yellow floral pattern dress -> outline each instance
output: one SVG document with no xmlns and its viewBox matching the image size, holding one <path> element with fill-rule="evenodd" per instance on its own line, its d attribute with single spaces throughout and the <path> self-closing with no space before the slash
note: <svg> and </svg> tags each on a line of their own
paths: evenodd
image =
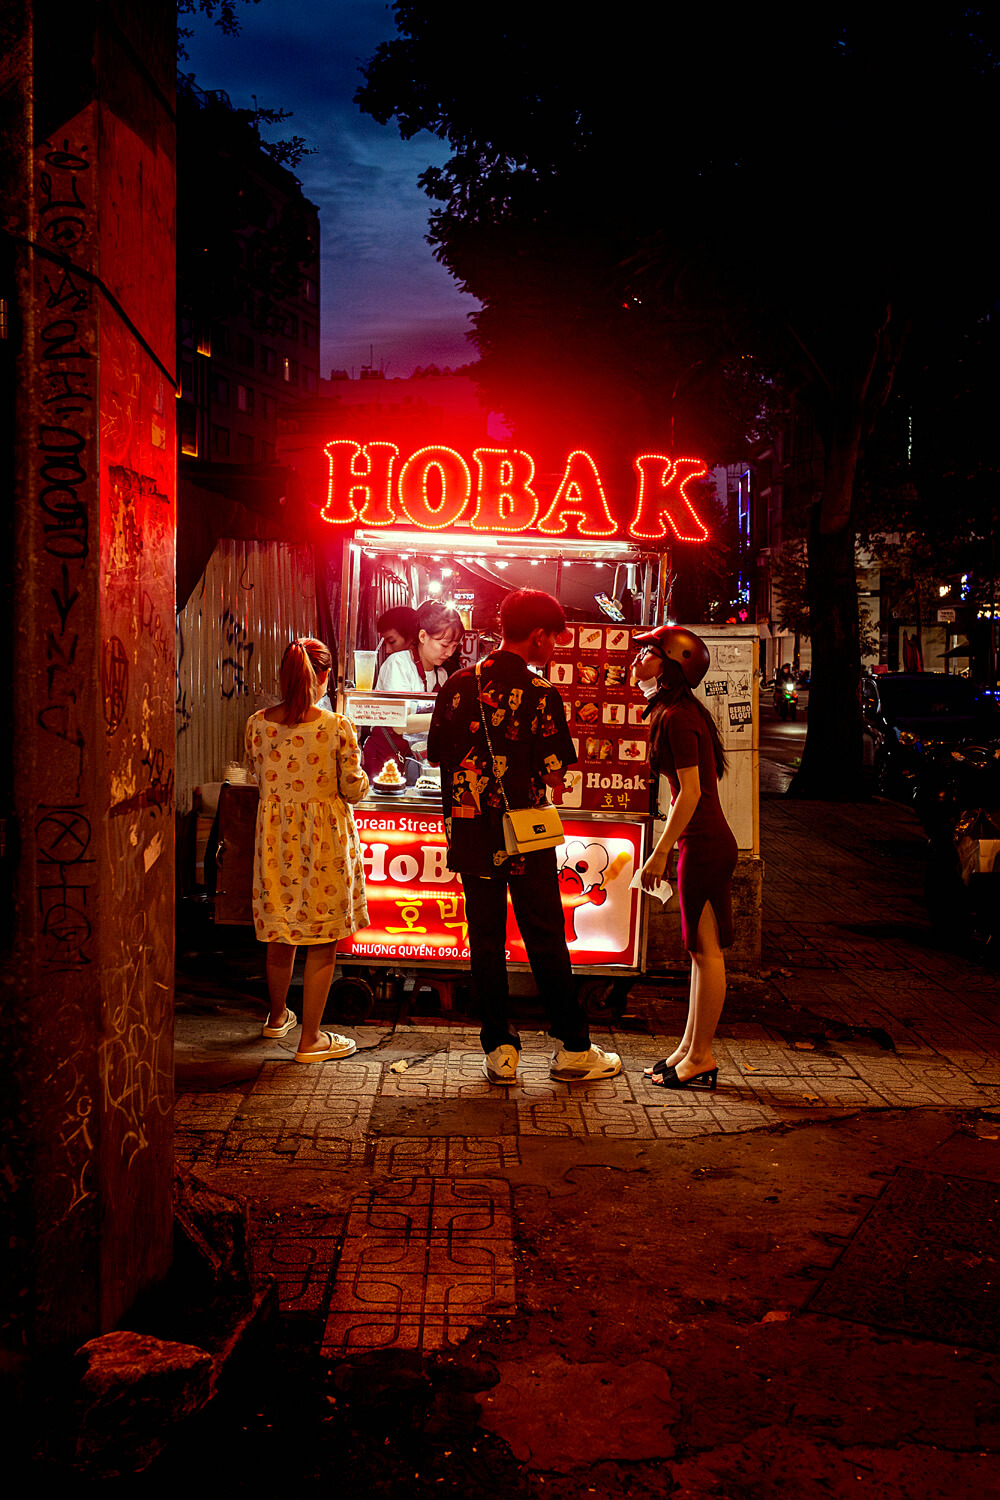
<svg viewBox="0 0 1000 1500">
<path fill-rule="evenodd" d="M 351 805 L 366 796 L 369 782 L 361 767 L 355 729 L 347 718 L 321 710 L 317 718 L 289 726 L 268 720 L 262 711 L 249 718 L 245 734 L 247 761 L 257 781 L 260 797 L 257 811 L 252 911 L 259 941 L 311 945 L 333 942 L 369 925 L 360 845 Z"/>
</svg>

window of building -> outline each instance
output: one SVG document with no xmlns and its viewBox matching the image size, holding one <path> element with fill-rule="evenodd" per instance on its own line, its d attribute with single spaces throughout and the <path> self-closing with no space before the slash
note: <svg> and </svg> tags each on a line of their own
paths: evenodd
<svg viewBox="0 0 1000 1500">
<path fill-rule="evenodd" d="M 277 372 L 277 358 L 275 350 L 261 345 L 260 352 L 260 357 L 261 367 L 266 374 L 275 375 Z"/>
<path fill-rule="evenodd" d="M 318 330 L 316 326 L 306 322 L 302 322 L 302 340 L 305 346 L 310 349 L 314 349 L 318 348 Z"/>
<path fill-rule="evenodd" d="M 303 384 L 306 391 L 314 393 L 317 391 L 317 376 L 315 371 L 310 368 L 303 367 L 302 375 L 303 377 Z"/>
<path fill-rule="evenodd" d="M 275 398 L 266 393 L 261 393 L 261 413 L 264 420 L 269 422 L 275 419 L 277 408 L 277 402 Z"/>
<path fill-rule="evenodd" d="M 189 358 L 182 358 L 180 362 L 180 373 L 181 377 L 180 388 L 182 396 L 193 399 L 193 361 Z"/>
<path fill-rule="evenodd" d="M 298 318 L 292 314 L 287 314 L 284 318 L 282 329 L 285 338 L 293 340 L 297 340 L 299 327 Z"/>
<path fill-rule="evenodd" d="M 265 440 L 261 440 L 261 463 L 275 463 L 275 443 Z"/>
<path fill-rule="evenodd" d="M 210 399 L 217 404 L 228 406 L 230 402 L 230 384 L 228 378 L 221 375 L 213 374 L 210 378 Z"/>
<path fill-rule="evenodd" d="M 254 410 L 254 392 L 252 388 L 242 384 L 237 384 L 237 409 L 242 412 L 252 414 Z"/>
<path fill-rule="evenodd" d="M 195 408 L 189 403 L 181 401 L 178 406 L 178 427 L 180 438 L 181 453 L 186 456 L 198 457 L 198 448 L 196 418 Z"/>
<path fill-rule="evenodd" d="M 247 434 L 237 433 L 237 460 L 242 463 L 254 463 L 254 436 Z"/>
<path fill-rule="evenodd" d="M 226 427 L 213 424 L 211 432 L 212 440 L 212 449 L 219 457 L 228 457 L 230 452 L 230 430 Z"/>
<path fill-rule="evenodd" d="M 243 364 L 251 365 L 254 363 L 255 351 L 253 339 L 249 335 L 237 334 L 235 338 L 235 352 L 237 361 Z"/>
<path fill-rule="evenodd" d="M 318 306 L 319 300 L 319 288 L 318 284 L 314 278 L 305 275 L 302 280 L 302 295 L 305 301 L 314 306 Z"/>
<path fill-rule="evenodd" d="M 294 385 L 298 384 L 298 375 L 299 367 L 297 361 L 288 357 L 283 357 L 281 363 L 281 375 L 283 380 L 287 383 Z"/>
</svg>

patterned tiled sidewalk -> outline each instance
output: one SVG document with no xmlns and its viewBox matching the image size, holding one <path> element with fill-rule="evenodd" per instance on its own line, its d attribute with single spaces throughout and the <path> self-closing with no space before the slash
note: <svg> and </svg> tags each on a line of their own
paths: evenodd
<svg viewBox="0 0 1000 1500">
<path fill-rule="evenodd" d="M 718 1091 L 667 1092 L 648 1083 L 642 1071 L 663 1055 L 666 1039 L 610 1030 L 593 1032 L 596 1042 L 623 1055 L 623 1074 L 605 1082 L 569 1087 L 552 1082 L 547 1072 L 552 1043 L 542 1033 L 525 1033 L 518 1083 L 500 1093 L 486 1082 L 475 1031 L 442 1027 L 440 1051 L 396 1073 L 379 1052 L 361 1053 L 334 1066 L 308 1070 L 268 1061 L 246 1094 L 181 1094 L 176 1110 L 176 1149 L 180 1158 L 211 1166 L 252 1165 L 279 1156 L 288 1168 L 355 1163 L 386 1169 L 395 1151 L 420 1155 L 428 1148 L 419 1120 L 420 1109 L 449 1101 L 489 1103 L 488 1138 L 502 1141 L 508 1136 L 603 1137 L 622 1140 L 666 1139 L 700 1133 L 751 1130 L 780 1122 L 790 1112 L 912 1107 L 967 1109 L 1000 1104 L 1000 1025 L 988 1047 L 940 1052 L 928 1045 L 894 1053 L 842 1043 L 806 1050 L 771 1034 L 762 1026 L 757 1037 L 716 1040 L 720 1077 Z M 376 1100 L 413 1106 L 407 1136 L 398 1142 L 368 1130 Z M 488 1152 L 472 1158 L 472 1170 L 488 1171 L 501 1160 Z M 406 1057 L 408 1028 L 395 1031 L 393 1053 Z M 465 1133 L 475 1140 L 475 1115 L 470 1113 Z M 439 1143 L 439 1161 L 446 1162 L 448 1137 Z"/>
<path fill-rule="evenodd" d="M 526 1031 L 518 1085 L 503 1091 L 486 1084 L 477 1034 L 468 1028 L 438 1026 L 430 1054 L 427 1030 L 360 1028 L 358 1054 L 342 1062 L 312 1069 L 293 1065 L 294 1036 L 234 1088 L 180 1091 L 176 1111 L 176 1155 L 211 1181 L 265 1191 L 270 1179 L 337 1185 L 338 1202 L 261 1230 L 259 1266 L 276 1277 L 283 1309 L 322 1318 L 326 1353 L 391 1347 L 425 1352 L 459 1342 L 476 1323 L 515 1306 L 511 1181 L 529 1150 L 575 1142 L 602 1152 L 751 1131 L 789 1122 L 867 1110 L 999 1110 L 1000 1106 L 1000 984 L 990 970 L 935 943 L 919 896 L 922 865 L 918 831 L 906 811 L 882 803 L 860 809 L 766 800 L 762 808 L 765 862 L 764 931 L 767 1005 L 763 1021 L 731 1014 L 716 1043 L 720 1085 L 715 1093 L 656 1089 L 642 1071 L 668 1050 L 684 1009 L 653 983 L 639 988 L 633 1009 L 646 1020 L 647 1032 L 614 1027 L 594 1032 L 595 1040 L 622 1053 L 624 1072 L 608 1082 L 567 1088 L 548 1078 L 549 1039 Z M 821 1018 L 811 1039 L 779 1023 L 799 1014 Z"/>
</svg>

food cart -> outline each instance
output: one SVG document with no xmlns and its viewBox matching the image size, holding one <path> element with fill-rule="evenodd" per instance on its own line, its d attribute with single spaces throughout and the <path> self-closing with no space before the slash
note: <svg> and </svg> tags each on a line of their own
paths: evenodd
<svg viewBox="0 0 1000 1500">
<path fill-rule="evenodd" d="M 361 601 L 376 570 L 413 581 L 446 571 L 455 582 L 438 597 L 455 597 L 467 629 L 462 644 L 463 665 L 484 657 L 495 640 L 476 627 L 476 580 L 546 589 L 567 605 L 569 592 L 591 604 L 570 610 L 570 641 L 558 648 L 543 672 L 561 694 L 578 758 L 558 799 L 566 836 L 556 853 L 569 950 L 582 984 L 581 999 L 592 1008 L 623 1009 L 629 986 L 645 966 L 647 904 L 632 883 L 647 854 L 651 829 L 648 746 L 643 697 L 629 683 L 633 636 L 663 617 L 669 541 L 703 539 L 707 534 L 684 487 L 707 471 L 698 461 L 647 453 L 634 461 L 630 484 L 606 487 L 592 456 L 577 449 L 543 489 L 531 456 L 513 448 L 475 448 L 471 463 L 452 447 L 425 446 L 404 459 L 392 442 L 329 442 L 328 496 L 321 518 L 343 532 L 337 706 L 363 734 L 377 725 L 402 730 L 415 694 L 374 691 L 371 626 L 361 627 Z M 364 853 L 370 925 L 337 945 L 343 973 L 331 995 L 336 1014 L 362 1020 L 378 991 L 411 971 L 433 984 L 447 1008 L 455 978 L 470 967 L 462 882 L 449 868 L 439 789 L 432 771 L 406 786 L 394 768 L 372 778 L 370 795 L 354 809 Z M 508 964 L 514 972 L 528 968 L 524 946 L 508 906 Z M 614 580 L 626 578 L 633 619 L 625 619 Z"/>
</svg>

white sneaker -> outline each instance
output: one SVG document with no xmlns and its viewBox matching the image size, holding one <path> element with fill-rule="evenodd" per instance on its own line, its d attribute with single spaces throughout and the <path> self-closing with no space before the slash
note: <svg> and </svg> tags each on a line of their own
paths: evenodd
<svg viewBox="0 0 1000 1500">
<path fill-rule="evenodd" d="M 490 1083 L 501 1085 L 510 1085 L 517 1082 L 516 1072 L 519 1060 L 519 1052 L 513 1045 L 505 1044 L 496 1048 L 483 1058 L 483 1073 Z"/>
<path fill-rule="evenodd" d="M 567 1083 L 615 1077 L 621 1071 L 622 1063 L 618 1054 L 606 1051 L 596 1046 L 591 1046 L 588 1051 L 578 1052 L 569 1051 L 561 1047 L 551 1058 L 550 1075 L 553 1079 Z"/>
</svg>

